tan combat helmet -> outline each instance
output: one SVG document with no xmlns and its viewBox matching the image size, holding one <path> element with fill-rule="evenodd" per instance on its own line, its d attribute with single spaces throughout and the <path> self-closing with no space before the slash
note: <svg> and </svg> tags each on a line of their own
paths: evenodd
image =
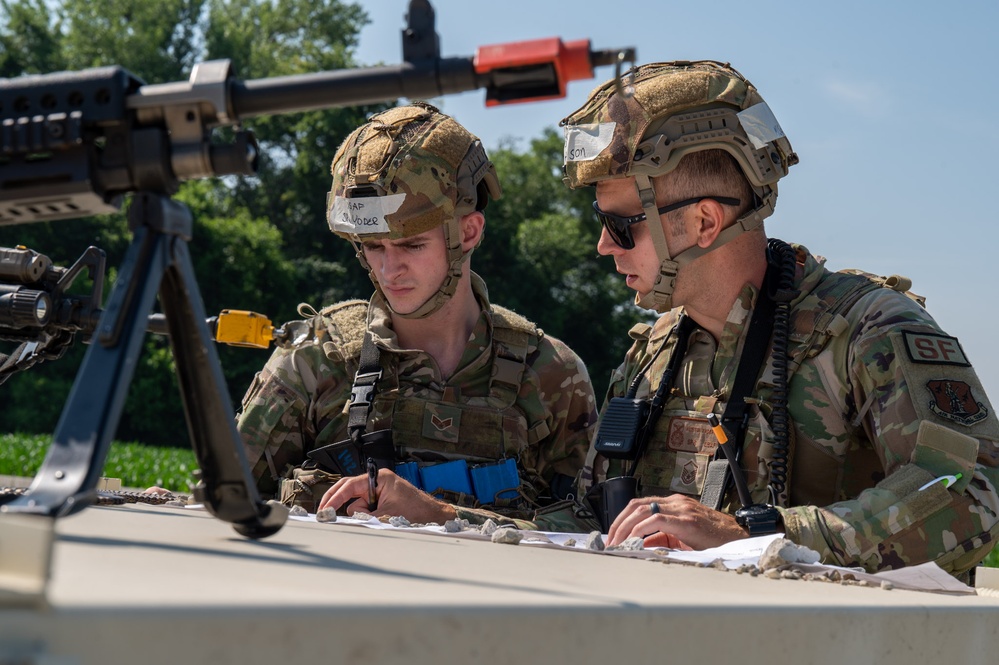
<svg viewBox="0 0 999 665">
<path fill-rule="evenodd" d="M 671 172 L 687 153 L 718 148 L 734 156 L 751 185 L 756 197 L 753 208 L 720 234 L 715 243 L 707 248 L 693 247 L 671 258 L 661 224 L 648 225 L 661 263 L 659 276 L 651 294 L 635 297 L 640 306 L 661 311 L 670 309 L 677 268 L 762 223 L 773 211 L 777 196 L 777 182 L 798 159 L 774 116 L 754 86 L 730 65 L 713 61 L 678 61 L 638 66 L 626 74 L 627 89 L 615 78 L 594 90 L 585 104 L 560 122 L 565 130 L 564 181 L 571 189 L 613 178 L 634 177 L 647 220 L 660 219 L 650 178 Z"/>
<path fill-rule="evenodd" d="M 337 151 L 331 166 L 333 181 L 327 200 L 327 219 L 332 232 L 351 241 L 377 290 L 381 291 L 377 279 L 364 257 L 361 244 L 364 239 L 399 239 L 413 236 L 443 225 L 448 254 L 449 270 L 438 291 L 414 312 L 407 314 L 392 313 L 407 318 L 422 318 L 438 310 L 455 292 L 468 253 L 462 253 L 459 221 L 464 215 L 483 208 L 488 200 L 501 197 L 501 190 L 494 166 L 485 153 L 480 140 L 454 120 L 429 104 L 416 103 L 380 113 L 349 135 Z"/>
</svg>

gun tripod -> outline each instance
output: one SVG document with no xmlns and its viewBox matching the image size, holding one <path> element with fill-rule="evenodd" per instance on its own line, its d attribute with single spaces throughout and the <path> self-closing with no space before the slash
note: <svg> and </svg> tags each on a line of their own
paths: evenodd
<svg viewBox="0 0 999 665">
<path fill-rule="evenodd" d="M 51 447 L 27 493 L 0 507 L 2 512 L 39 514 L 54 517 L 72 514 L 96 501 L 96 486 L 121 415 L 146 330 L 145 325 L 157 295 L 166 318 L 188 427 L 201 472 L 193 494 L 217 517 L 232 524 L 237 532 L 249 538 L 263 538 L 279 531 L 288 514 L 279 506 L 262 502 L 252 481 L 214 343 L 207 326 L 205 312 L 188 247 L 193 225 L 188 207 L 160 193 L 137 191 L 127 215 L 133 238 L 119 271 L 119 275 L 61 415 Z"/>
</svg>

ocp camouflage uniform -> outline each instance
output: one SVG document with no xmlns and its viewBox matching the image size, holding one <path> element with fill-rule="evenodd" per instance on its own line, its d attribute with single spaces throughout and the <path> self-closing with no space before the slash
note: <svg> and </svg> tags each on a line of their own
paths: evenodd
<svg viewBox="0 0 999 665">
<path fill-rule="evenodd" d="M 370 304 L 353 300 L 324 309 L 313 322 L 298 322 L 291 325 L 308 332 L 294 343 L 277 349 L 247 391 L 237 420 L 253 474 L 263 495 L 277 495 L 315 511 L 315 503 L 338 476 L 300 469 L 309 450 L 347 439 L 348 403 L 365 327 L 369 328 L 380 351 L 383 371 L 366 431 L 391 428 L 399 461 L 466 459 L 471 464 L 515 457 L 521 480 L 521 499 L 510 504 L 487 506 L 505 517 L 531 517 L 539 499 L 551 495 L 549 484 L 557 473 L 573 480 L 583 465 L 596 415 L 594 392 L 584 364 L 572 350 L 519 315 L 489 304 L 484 282 L 472 272 L 472 286 L 482 310 L 453 377 L 444 379 L 428 352 L 400 348 L 383 297 L 376 293 Z M 445 497 L 459 505 L 459 517 L 481 522 L 494 513 L 482 510 L 471 495 Z"/>
<path fill-rule="evenodd" d="M 791 305 L 789 413 L 793 422 L 788 496 L 777 498 L 787 538 L 820 552 L 824 563 L 862 566 L 871 572 L 929 560 L 956 574 L 971 568 L 990 551 L 999 532 L 999 421 L 976 375 L 955 338 L 947 336 L 917 302 L 867 277 L 829 271 L 804 248 L 796 245 L 798 264 L 794 287 L 801 292 Z M 730 392 L 758 290 L 747 284 L 733 306 L 719 342 L 699 327 L 692 335 L 673 392 L 636 471 L 645 497 L 678 493 L 700 496 L 708 463 L 718 444 L 703 415 L 711 411 L 721 415 Z M 756 387 L 741 462 L 754 501 L 767 504 L 773 439 L 771 419 L 774 367 L 769 356 Z M 607 398 L 624 395 L 630 382 L 661 345 L 679 316 L 678 308 L 661 316 L 654 326 L 638 325 L 630 332 L 635 342 L 612 379 Z M 591 449 L 583 475 L 583 486 L 624 474 L 622 460 L 608 460 Z M 672 349 L 666 348 L 646 375 L 636 397 L 647 397 L 656 387 Z M 947 490 L 942 482 L 919 489 L 938 476 L 958 474 L 961 479 Z M 741 505 L 732 490 L 723 509 L 731 513 Z"/>
</svg>

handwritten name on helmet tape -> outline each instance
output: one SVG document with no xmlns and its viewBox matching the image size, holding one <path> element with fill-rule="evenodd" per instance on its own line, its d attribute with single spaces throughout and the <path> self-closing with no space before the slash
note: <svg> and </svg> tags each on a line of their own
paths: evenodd
<svg viewBox="0 0 999 665">
<path fill-rule="evenodd" d="M 902 331 L 905 347 L 912 363 L 951 365 L 965 367 L 971 366 L 956 338 L 940 334 L 906 331 Z"/>
<path fill-rule="evenodd" d="M 564 158 L 566 162 L 591 160 L 595 158 L 610 145 L 614 135 L 616 123 L 599 123 L 568 126 L 564 129 L 565 137 Z"/>
<path fill-rule="evenodd" d="M 334 197 L 333 205 L 329 207 L 328 222 L 332 231 L 360 235 L 386 233 L 391 231 L 386 217 L 397 212 L 403 204 L 406 194 L 400 193 L 378 197 L 369 197 L 347 198 L 339 196 Z"/>
</svg>

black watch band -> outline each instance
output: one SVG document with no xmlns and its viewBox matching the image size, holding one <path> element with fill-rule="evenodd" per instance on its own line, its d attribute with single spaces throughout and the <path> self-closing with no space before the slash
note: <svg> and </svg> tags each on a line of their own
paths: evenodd
<svg viewBox="0 0 999 665">
<path fill-rule="evenodd" d="M 750 537 L 773 534 L 780 530 L 778 524 L 782 522 L 781 515 L 777 508 L 771 505 L 759 504 L 754 504 L 740 509 L 735 512 L 736 522 L 747 529 Z"/>
</svg>

